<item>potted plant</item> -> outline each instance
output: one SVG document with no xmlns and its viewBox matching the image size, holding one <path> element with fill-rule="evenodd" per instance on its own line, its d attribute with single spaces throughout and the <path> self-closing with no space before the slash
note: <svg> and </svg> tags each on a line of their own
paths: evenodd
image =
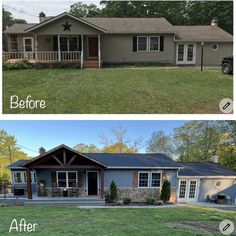
<svg viewBox="0 0 236 236">
<path fill-rule="evenodd" d="M 38 184 L 42 187 L 46 186 L 45 185 L 45 180 L 41 179 L 38 181 Z"/>
</svg>

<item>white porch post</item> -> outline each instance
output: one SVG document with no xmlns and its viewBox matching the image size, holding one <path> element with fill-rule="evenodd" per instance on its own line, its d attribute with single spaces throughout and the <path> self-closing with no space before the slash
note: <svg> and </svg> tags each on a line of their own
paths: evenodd
<svg viewBox="0 0 236 236">
<path fill-rule="evenodd" d="M 35 33 L 34 37 L 35 35 L 35 59 L 37 63 L 38 60 L 38 45 L 37 36 Z"/>
<path fill-rule="evenodd" d="M 60 35 L 58 35 L 58 59 L 59 63 L 61 60 L 61 56 L 60 43 Z"/>
<path fill-rule="evenodd" d="M 99 68 L 101 68 L 101 48 L 100 37 L 100 33 L 98 36 L 98 56 L 99 64 Z"/>
<path fill-rule="evenodd" d="M 82 70 L 83 66 L 84 61 L 83 63 L 84 55 L 83 56 L 84 52 L 83 39 L 83 35 L 81 35 L 81 68 Z"/>
</svg>

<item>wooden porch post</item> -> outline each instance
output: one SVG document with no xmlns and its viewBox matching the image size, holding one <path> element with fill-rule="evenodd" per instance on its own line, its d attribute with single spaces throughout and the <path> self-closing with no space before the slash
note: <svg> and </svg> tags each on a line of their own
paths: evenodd
<svg viewBox="0 0 236 236">
<path fill-rule="evenodd" d="M 27 185 L 28 199 L 32 199 L 32 192 L 31 177 L 30 169 L 28 166 L 26 169 L 26 173 Z"/>
<path fill-rule="evenodd" d="M 101 193 L 101 198 L 104 198 L 104 170 L 102 167 L 100 175 L 100 184 L 101 186 L 100 185 Z"/>
<path fill-rule="evenodd" d="M 101 68 L 101 48 L 100 37 L 100 33 L 98 36 L 98 56 L 99 64 L 99 68 Z"/>
<path fill-rule="evenodd" d="M 37 63 L 38 60 L 38 45 L 37 36 L 35 33 L 34 37 L 35 35 L 35 59 Z"/>
<path fill-rule="evenodd" d="M 60 43 L 60 35 L 58 35 L 58 59 L 59 63 L 61 60 L 61 56 Z"/>
<path fill-rule="evenodd" d="M 84 52 L 83 39 L 83 35 L 81 35 L 81 70 L 83 67 L 83 62 L 84 56 Z"/>
</svg>

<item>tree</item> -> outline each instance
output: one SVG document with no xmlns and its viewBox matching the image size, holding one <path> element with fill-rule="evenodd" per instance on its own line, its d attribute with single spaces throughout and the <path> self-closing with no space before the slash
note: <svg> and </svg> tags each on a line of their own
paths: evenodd
<svg viewBox="0 0 236 236">
<path fill-rule="evenodd" d="M 170 200 L 171 192 L 171 185 L 169 181 L 167 180 L 166 179 L 163 183 L 160 197 L 163 202 L 168 202 Z"/>
<path fill-rule="evenodd" d="M 150 138 L 147 143 L 146 151 L 150 153 L 163 153 L 169 156 L 173 157 L 175 154 L 175 149 L 173 141 L 171 136 L 167 135 L 162 131 L 156 131 L 158 132 L 153 132 Z"/>
<path fill-rule="evenodd" d="M 4 130 L 0 130 L 0 175 L 6 179 L 10 180 L 10 173 L 8 169 L 6 167 L 12 163 L 10 162 L 14 162 L 21 159 L 27 159 L 29 158 L 26 153 L 25 153 L 17 146 L 17 142 L 14 136 L 10 135 L 5 131 Z"/>
<path fill-rule="evenodd" d="M 87 144 L 82 143 L 78 144 L 73 148 L 79 152 L 84 153 L 96 153 L 100 152 L 100 149 L 96 146 L 92 144 Z"/>
<path fill-rule="evenodd" d="M 114 137 L 113 139 L 107 138 L 106 136 L 102 136 L 101 138 L 101 142 L 104 146 L 102 150 L 103 152 L 108 153 L 137 153 L 142 144 L 142 138 L 131 140 L 127 137 L 127 134 L 126 129 L 121 126 L 120 126 L 116 129 L 112 129 L 112 133 Z"/>
<path fill-rule="evenodd" d="M 112 180 L 111 184 L 110 185 L 110 192 L 111 198 L 112 200 L 116 200 L 118 196 L 117 186 L 116 185 L 114 181 Z"/>
<path fill-rule="evenodd" d="M 91 3 L 92 4 L 85 4 L 81 2 L 77 2 L 79 3 L 74 3 L 74 4 L 70 6 L 70 13 L 75 16 L 78 17 L 92 17 L 99 16 L 100 14 L 100 10 L 96 5 Z"/>
<path fill-rule="evenodd" d="M 211 157 L 213 152 L 216 151 L 220 138 L 219 133 L 219 129 L 215 121 L 190 121 L 192 122 L 187 122 L 184 126 L 174 129 L 174 137 L 176 142 L 177 148 L 177 152 L 179 156 L 179 161 L 209 161 Z"/>
</svg>

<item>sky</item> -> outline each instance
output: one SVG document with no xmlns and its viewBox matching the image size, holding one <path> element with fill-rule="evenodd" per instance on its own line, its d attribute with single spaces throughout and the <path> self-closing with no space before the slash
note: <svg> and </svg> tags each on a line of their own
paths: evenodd
<svg viewBox="0 0 236 236">
<path fill-rule="evenodd" d="M 98 5 L 99 7 L 100 0 L 53 0 L 49 1 L 45 0 L 39 0 L 41 1 L 36 0 L 32 1 L 33 0 L 25 0 L 21 1 L 17 0 L 3 0 L 3 6 L 6 11 L 10 11 L 15 19 L 16 18 L 24 19 L 29 23 L 38 23 L 39 19 L 38 16 L 41 11 L 43 11 L 46 15 L 47 16 L 54 16 L 66 11 L 69 12 L 70 8 L 70 6 L 74 3 L 79 1 L 88 4 L 92 3 Z"/>
<path fill-rule="evenodd" d="M 112 137 L 111 129 L 121 126 L 127 130 L 127 136 L 131 139 L 143 138 L 144 142 L 148 140 L 153 132 L 161 130 L 167 134 L 171 134 L 175 128 L 183 125 L 186 121 L 121 121 L 123 120 L 115 121 L 73 121 L 69 120 L 63 121 L 6 121 L 0 121 L 0 130 L 4 129 L 10 135 L 14 135 L 17 140 L 17 144 L 23 146 L 22 150 L 32 157 L 37 156 L 39 148 L 43 147 L 48 150 L 62 144 L 68 145 L 68 146 L 73 148 L 77 143 L 93 144 L 99 147 L 103 147 L 100 141 L 101 136 Z M 145 152 L 145 148 L 144 148 L 139 152 Z"/>
</svg>

